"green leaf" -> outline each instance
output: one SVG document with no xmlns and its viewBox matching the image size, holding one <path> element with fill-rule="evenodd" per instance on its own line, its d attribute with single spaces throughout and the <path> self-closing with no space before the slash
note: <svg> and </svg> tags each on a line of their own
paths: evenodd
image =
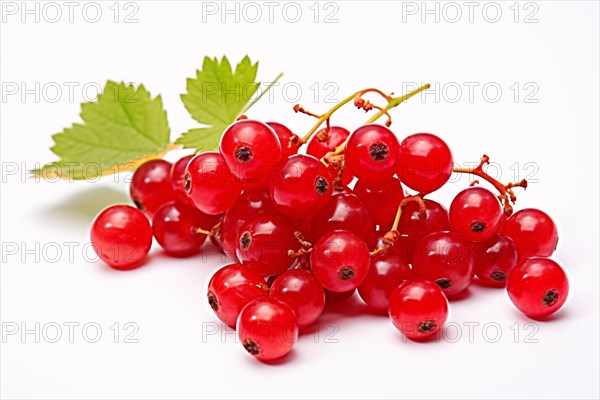
<svg viewBox="0 0 600 400">
<path fill-rule="evenodd" d="M 209 126 L 211 127 L 206 127 L 191 129 L 185 133 L 185 137 L 180 137 L 176 142 L 176 144 L 184 145 L 185 148 L 193 148 L 199 150 L 214 150 L 218 149 L 220 138 L 224 130 L 227 129 L 220 126 Z"/>
<path fill-rule="evenodd" d="M 202 128 L 191 129 L 183 134 L 176 142 L 187 148 L 194 148 L 198 150 L 217 150 L 220 137 L 224 130 L 231 124 L 252 104 L 251 99 L 261 84 L 255 81 L 258 67 L 258 63 L 252 64 L 248 56 L 245 56 L 233 71 L 227 58 L 223 57 L 220 61 L 216 58 L 205 57 L 202 68 L 196 72 L 196 77 L 187 79 L 187 93 L 180 96 L 186 108 L 195 120 L 207 126 Z"/>
<path fill-rule="evenodd" d="M 35 175 L 58 176 L 68 179 L 86 179 L 125 169 L 135 169 L 137 160 L 155 157 L 166 151 L 170 143 L 170 131 L 160 95 L 154 98 L 141 84 L 137 89 L 132 85 L 108 81 L 102 93 L 98 97 L 97 101 L 82 104 L 81 116 L 83 124 L 76 123 L 53 136 L 55 144 L 51 149 L 61 159 L 57 162 L 49 164 L 40 169 L 32 171 Z"/>
</svg>

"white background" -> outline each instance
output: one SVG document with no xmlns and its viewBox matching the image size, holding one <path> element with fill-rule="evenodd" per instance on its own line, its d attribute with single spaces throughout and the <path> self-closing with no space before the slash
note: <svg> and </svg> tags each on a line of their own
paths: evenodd
<svg viewBox="0 0 600 400">
<path fill-rule="evenodd" d="M 69 23 L 68 8 L 58 1 L 63 19 L 51 24 L 56 12 L 38 3 L 40 18 L 23 14 L 19 1 L 17 14 L 4 13 L 0 40 L 2 93 L 1 126 L 2 189 L 1 194 L 1 317 L 4 331 L 1 346 L 1 394 L 3 398 L 67 398 L 368 397 L 474 397 L 599 398 L 598 116 L 599 104 L 599 5 L 593 1 L 557 1 L 478 3 L 469 21 L 469 8 L 463 3 L 427 3 L 439 13 L 423 15 L 423 3 L 354 1 L 320 5 L 316 24 L 313 2 L 300 3 L 302 18 L 295 24 L 293 8 L 283 18 L 281 2 L 269 22 L 268 7 L 258 1 L 264 15 L 259 22 L 235 21 L 235 16 L 206 15 L 200 2 L 137 1 L 126 9 L 122 2 L 116 24 L 113 1 L 99 4 L 103 15 L 96 24 L 85 20 L 80 3 Z M 485 151 L 496 162 L 503 181 L 520 179 L 533 171 L 527 192 L 518 191 L 518 207 L 537 207 L 548 212 L 559 226 L 560 242 L 554 258 L 565 267 L 570 279 L 572 295 L 562 311 L 549 320 L 532 324 L 512 306 L 505 292 L 472 286 L 463 300 L 451 302 L 450 328 L 440 341 L 424 344 L 405 342 L 387 318 L 368 315 L 359 299 L 327 310 L 320 328 L 302 336 L 291 355 L 276 365 L 260 364 L 246 354 L 231 334 L 223 335 L 204 297 L 210 275 L 224 262 L 218 256 L 181 260 L 169 259 L 156 247 L 144 268 L 122 274 L 99 263 L 88 263 L 82 250 L 94 215 L 108 204 L 128 201 L 126 184 L 109 177 L 97 182 L 36 182 L 22 177 L 26 170 L 54 159 L 51 135 L 78 120 L 83 86 L 103 85 L 106 79 L 143 82 L 153 95 L 162 94 L 173 136 L 195 126 L 178 97 L 185 89 L 185 78 L 193 75 L 205 55 L 224 55 L 237 62 L 245 53 L 260 61 L 259 78 L 267 81 L 283 70 L 287 94 L 279 87 L 250 112 L 250 117 L 287 123 L 295 132 L 304 133 L 313 121 L 292 111 L 296 88 L 302 89 L 301 105 L 320 113 L 332 106 L 324 96 L 334 90 L 337 101 L 358 89 L 372 86 L 399 93 L 411 82 L 431 82 L 434 90 L 395 109 L 393 129 L 399 137 L 421 131 L 437 133 L 448 142 L 458 163 L 477 161 Z M 348 107 L 333 122 L 354 129 L 367 117 Z M 464 177 L 430 197 L 446 203 L 469 181 Z M 32 329 L 40 322 L 41 337 L 4 334 L 12 327 Z M 82 326 L 94 322 L 103 330 L 97 344 L 85 341 L 95 334 L 93 327 L 84 338 Z M 125 343 L 126 322 L 137 324 L 136 343 Z M 136 23 L 123 23 L 124 17 L 137 8 Z M 55 336 L 54 323 L 63 327 L 58 343 L 48 342 Z M 71 344 L 66 324 L 77 323 Z M 21 84 L 34 91 L 38 82 L 40 90 L 23 96 Z M 118 344 L 110 327 L 120 323 Z M 69 83 L 76 83 L 73 99 L 69 99 Z M 335 11 L 334 21 L 324 22 L 325 15 Z M 75 242 L 72 260 L 66 243 Z M 246 18 L 255 18 L 254 10 L 246 8 Z M 470 336 L 467 324 L 478 324 Z M 64 90 L 59 100 L 53 86 Z M 495 24 L 497 7 L 503 12 Z"/>
</svg>

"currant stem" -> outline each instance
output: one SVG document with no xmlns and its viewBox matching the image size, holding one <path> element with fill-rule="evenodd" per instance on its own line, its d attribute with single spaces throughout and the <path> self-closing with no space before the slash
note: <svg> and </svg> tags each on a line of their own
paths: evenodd
<svg viewBox="0 0 600 400">
<path fill-rule="evenodd" d="M 375 88 L 370 88 L 357 92 L 355 100 L 355 104 L 359 107 L 361 107 L 361 105 L 357 103 L 361 100 L 362 96 L 363 95 L 370 92 L 376 93 L 383 97 L 388 102 L 392 100 L 392 99 L 391 95 L 388 95 L 384 93 L 380 90 Z"/>
<path fill-rule="evenodd" d="M 300 249 L 296 252 L 293 251 L 295 250 L 288 250 L 287 254 L 289 257 L 298 258 L 302 256 L 311 252 L 312 251 L 312 247 L 307 249 L 303 248 Z"/>
<path fill-rule="evenodd" d="M 270 288 L 269 287 L 265 282 L 265 284 L 261 283 L 259 283 L 255 285 L 258 289 L 265 290 L 267 292 L 269 292 Z"/>
<path fill-rule="evenodd" d="M 393 246 L 395 242 L 400 236 L 400 234 L 397 229 L 400 221 L 403 209 L 405 206 L 412 202 L 416 202 L 418 204 L 420 213 L 424 213 L 426 211 L 426 207 L 425 203 L 423 199 L 424 195 L 422 192 L 418 194 L 405 197 L 399 204 L 398 207 L 394 222 L 391 229 L 384 235 L 382 242 L 382 246 L 374 250 L 370 255 L 375 255 L 384 252 L 386 252 L 389 247 Z"/>
<path fill-rule="evenodd" d="M 294 250 L 290 249 L 287 251 L 287 255 L 290 257 L 301 259 L 307 255 L 312 251 L 312 245 L 310 242 L 306 241 L 304 235 L 299 231 L 294 231 L 294 236 L 301 247 L 296 253 Z"/>
<path fill-rule="evenodd" d="M 220 240 L 221 238 L 221 231 L 222 221 L 221 219 L 216 225 L 211 228 L 210 235 L 215 237 L 216 239 Z"/>
<path fill-rule="evenodd" d="M 194 234 L 203 234 L 209 236 L 214 236 L 219 239 L 220 237 L 220 230 L 222 222 L 219 222 L 209 230 L 206 230 L 200 227 L 192 227 L 191 229 L 191 233 Z"/>
<path fill-rule="evenodd" d="M 343 191 L 344 189 L 344 185 L 342 180 L 343 178 L 343 174 L 345 170 L 345 164 L 346 163 L 342 162 L 339 168 L 338 173 L 336 177 L 333 182 L 334 184 L 334 190 L 339 191 Z"/>
<path fill-rule="evenodd" d="M 328 140 L 330 129 L 330 120 L 329 118 L 326 122 L 326 128 L 319 131 L 316 135 L 317 140 L 320 142 L 324 142 Z"/>
<path fill-rule="evenodd" d="M 315 124 L 309 131 L 306 135 L 301 138 L 301 143 L 306 143 L 322 124 L 330 118 L 332 114 L 344 105 L 348 103 L 354 99 L 359 92 L 353 94 L 342 100 L 327 112 L 321 116 Z M 296 110 L 296 106 L 294 109 Z"/>
<path fill-rule="evenodd" d="M 420 193 L 418 194 L 405 197 L 399 204 L 395 219 L 391 229 L 393 231 L 397 231 L 397 230 L 402 213 L 403 208 L 407 205 L 412 202 L 416 202 L 418 204 L 420 213 L 424 213 L 426 211 L 426 207 L 425 203 L 423 199 L 424 194 Z"/>
<path fill-rule="evenodd" d="M 328 152 L 320 161 L 327 167 L 329 167 L 329 165 L 333 165 L 334 168 L 341 168 L 341 167 L 344 163 L 344 155 L 342 154 L 337 155 L 333 152 Z"/>
<path fill-rule="evenodd" d="M 208 236 L 211 235 L 211 231 L 208 231 L 201 228 L 200 227 L 196 228 L 192 227 L 191 229 L 191 233 L 194 234 L 203 234 Z"/>
<path fill-rule="evenodd" d="M 312 245 L 310 242 L 306 241 L 304 235 L 299 231 L 295 231 L 294 234 L 295 237 L 298 242 L 302 247 L 304 249 L 309 249 L 313 246 Z"/>
<path fill-rule="evenodd" d="M 382 116 L 387 113 L 390 109 L 395 107 L 419 93 L 425 90 L 430 88 L 430 84 L 426 84 L 400 97 L 390 98 L 388 105 L 381 110 L 375 114 L 364 123 L 369 124 L 374 122 L 378 120 Z"/>
<path fill-rule="evenodd" d="M 321 115 L 318 115 L 311 112 L 305 109 L 298 104 L 297 103 L 294 107 L 294 112 L 298 113 L 299 112 L 306 115 L 319 119 L 320 117 L 321 119 Z"/>
<path fill-rule="evenodd" d="M 524 179 L 517 183 L 511 182 L 505 185 L 489 175 L 483 170 L 483 166 L 489 163 L 489 157 L 484 154 L 481 159 L 477 167 L 473 168 L 454 168 L 452 172 L 472 174 L 479 177 L 491 183 L 500 194 L 498 197 L 501 201 L 503 205 L 505 214 L 507 217 L 512 215 L 513 209 L 511 203 L 515 204 L 517 198 L 512 189 L 516 187 L 521 187 L 525 189 L 527 188 L 527 181 Z"/>
<path fill-rule="evenodd" d="M 335 151 L 334 150 L 334 155 L 339 155 L 343 153 L 345 148 L 346 143 L 345 142 L 343 143 L 337 147 Z"/>
<path fill-rule="evenodd" d="M 388 97 L 388 104 L 367 120 L 364 124 L 368 124 L 373 123 L 378 120 L 381 116 L 386 115 L 388 116 L 388 121 L 386 122 L 386 126 L 390 126 L 391 122 L 388 111 L 393 108 L 399 105 L 403 102 L 409 99 L 419 93 L 429 88 L 430 88 L 430 84 L 426 84 L 402 96 L 398 97 Z M 335 156 L 342 154 L 345 148 L 346 142 L 344 142 L 336 148 L 332 155 Z M 328 166 L 328 162 L 326 161 L 324 156 L 321 160 L 324 165 Z M 358 91 L 357 95 L 361 93 Z"/>
<path fill-rule="evenodd" d="M 395 99 L 376 88 L 368 88 L 356 92 L 342 100 L 323 115 L 319 116 L 315 114 L 308 112 L 298 105 L 293 106 L 296 112 L 301 112 L 316 117 L 320 117 L 316 123 L 302 139 L 302 143 L 306 143 L 310 138 L 323 123 L 327 122 L 329 127 L 329 121 L 332 115 L 340 108 L 344 105 L 352 101 L 357 107 L 362 108 L 368 111 L 373 108 L 377 108 L 382 115 L 387 112 L 387 110 L 383 111 L 380 107 L 373 106 L 370 102 L 363 100 L 361 96 L 371 92 L 378 94 L 388 101 L 388 107 L 390 102 L 393 102 Z"/>
</svg>

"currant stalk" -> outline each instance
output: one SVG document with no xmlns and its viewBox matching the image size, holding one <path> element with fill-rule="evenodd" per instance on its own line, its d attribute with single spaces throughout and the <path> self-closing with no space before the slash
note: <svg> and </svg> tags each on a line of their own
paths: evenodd
<svg viewBox="0 0 600 400">
<path fill-rule="evenodd" d="M 518 187 L 527 188 L 527 180 L 524 179 L 519 182 L 510 182 L 505 185 L 489 175 L 483 170 L 483 166 L 489 163 L 489 157 L 484 154 L 481 159 L 479 164 L 474 168 L 454 168 L 452 172 L 461 173 L 465 173 L 474 175 L 486 180 L 494 186 L 499 193 L 498 198 L 501 202 L 503 206 L 505 216 L 510 217 L 513 212 L 513 206 L 516 202 L 517 198 L 512 188 Z"/>
<path fill-rule="evenodd" d="M 370 255 L 376 255 L 380 253 L 385 252 L 399 239 L 400 235 L 398 228 L 402 214 L 403 208 L 410 203 L 417 203 L 420 213 L 426 213 L 426 204 L 423 198 L 424 194 L 420 193 L 416 195 L 407 196 L 400 201 L 394 221 L 394 222 L 391 228 L 384 236 L 382 240 L 382 245 L 374 250 Z"/>
<path fill-rule="evenodd" d="M 377 120 L 384 115 L 389 116 L 385 126 L 391 125 L 391 119 L 388 113 L 390 109 L 395 107 L 424 90 L 428 89 L 431 85 L 427 84 L 409 93 L 399 97 L 392 97 L 375 88 L 369 88 L 358 91 L 343 99 L 324 114 L 318 115 L 307 111 L 298 105 L 294 106 L 294 110 L 314 117 L 318 119 L 314 126 L 309 130 L 305 136 L 301 138 L 301 143 L 306 143 L 324 122 L 328 124 L 331 117 L 336 111 L 346 104 L 352 101 L 356 107 L 368 111 L 374 108 L 379 110 L 376 114 L 365 123 L 371 123 Z M 368 93 L 376 93 L 382 97 L 387 101 L 387 105 L 383 107 L 376 106 L 369 101 L 364 100 L 362 96 Z M 337 152 L 341 147 L 343 151 L 342 145 L 335 151 Z M 337 154 L 342 154 L 341 151 Z"/>
<path fill-rule="evenodd" d="M 403 102 L 423 91 L 430 88 L 430 84 L 426 84 L 402 96 L 398 97 L 391 97 L 387 96 L 388 104 L 384 107 L 379 109 L 379 111 L 366 121 L 365 121 L 364 125 L 373 123 L 378 120 L 381 116 L 385 115 L 389 117 L 385 124 L 388 128 L 391 124 L 391 119 L 388 112 L 390 109 L 395 107 L 399 105 Z M 346 142 L 342 143 L 329 157 L 338 156 L 343 153 L 345 148 Z M 360 107 L 355 99 L 355 104 L 361 108 L 367 107 L 366 111 L 372 108 L 368 108 L 369 104 L 367 101 L 364 106 Z M 327 154 L 321 161 L 328 165 Z M 359 91 L 355 96 L 359 94 L 361 93 Z"/>
<path fill-rule="evenodd" d="M 306 143 L 322 124 L 325 122 L 329 125 L 329 121 L 331 117 L 336 111 L 349 102 L 354 100 L 354 104 L 360 108 L 364 108 L 360 104 L 360 100 L 362 100 L 362 104 L 366 104 L 371 105 L 371 103 L 363 101 L 361 96 L 367 93 L 372 92 L 379 94 L 387 100 L 390 101 L 394 99 L 377 89 L 373 88 L 368 88 L 356 92 L 342 100 L 325 113 L 321 115 L 318 115 L 307 111 L 297 104 L 294 108 L 294 112 L 300 112 L 319 119 L 318 120 L 305 136 L 301 138 L 301 143 Z"/>
</svg>

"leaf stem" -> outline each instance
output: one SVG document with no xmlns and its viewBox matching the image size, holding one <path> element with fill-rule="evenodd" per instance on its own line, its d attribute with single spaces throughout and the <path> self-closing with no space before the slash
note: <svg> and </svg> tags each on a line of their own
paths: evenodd
<svg viewBox="0 0 600 400">
<path fill-rule="evenodd" d="M 283 72 L 282 72 L 277 75 L 277 76 L 261 93 L 256 99 L 247 103 L 240 113 L 240 115 L 244 114 L 255 104 L 281 79 L 282 75 L 283 77 Z"/>
</svg>

